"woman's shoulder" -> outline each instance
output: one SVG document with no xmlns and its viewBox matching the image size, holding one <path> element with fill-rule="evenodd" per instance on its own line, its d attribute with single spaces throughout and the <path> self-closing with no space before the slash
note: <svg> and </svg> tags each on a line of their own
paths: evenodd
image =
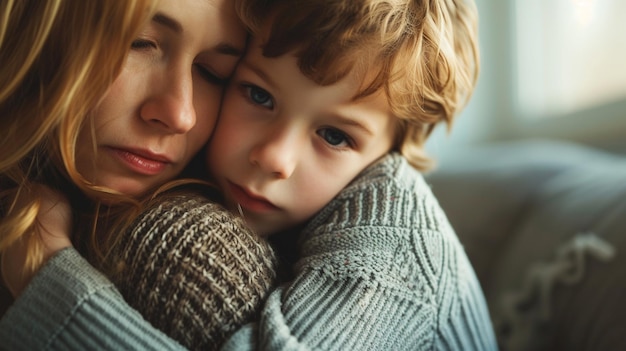
<svg viewBox="0 0 626 351">
<path fill-rule="evenodd" d="M 202 192 L 180 190 L 175 192 L 161 195 L 153 200 L 128 229 L 128 239 L 134 242 L 144 242 L 150 238 L 155 239 L 155 244 L 166 239 L 173 240 L 192 240 L 204 242 L 225 240 L 238 238 L 238 242 L 242 241 L 258 243 L 264 246 L 268 246 L 245 222 L 242 218 L 234 214 L 213 198 Z M 142 240 L 135 240 L 138 235 Z"/>
</svg>

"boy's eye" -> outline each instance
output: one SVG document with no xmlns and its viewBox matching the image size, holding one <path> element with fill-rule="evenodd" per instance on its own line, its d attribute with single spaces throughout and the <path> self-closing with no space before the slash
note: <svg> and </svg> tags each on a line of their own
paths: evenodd
<svg viewBox="0 0 626 351">
<path fill-rule="evenodd" d="M 348 136 L 343 132 L 339 130 L 332 128 L 325 128 L 318 131 L 317 130 L 317 134 L 321 136 L 324 140 L 326 142 L 330 145 L 334 147 L 347 147 L 351 146 L 350 140 Z"/>
<path fill-rule="evenodd" d="M 270 109 L 274 108 L 273 104 L 272 97 L 268 92 L 263 89 L 253 85 L 245 86 L 248 97 L 254 104 L 260 105 Z"/>
</svg>

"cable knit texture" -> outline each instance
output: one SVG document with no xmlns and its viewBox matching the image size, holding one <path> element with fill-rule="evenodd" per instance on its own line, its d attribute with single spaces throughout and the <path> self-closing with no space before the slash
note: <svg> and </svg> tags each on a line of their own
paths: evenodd
<svg viewBox="0 0 626 351">
<path fill-rule="evenodd" d="M 275 284 L 276 261 L 272 250 L 268 243 L 249 230 L 242 220 L 215 203 L 199 195 L 187 194 L 169 198 L 137 219 L 134 229 L 122 242 L 120 256 L 126 267 L 114 281 L 125 299 L 156 327 L 191 349 L 204 350 L 217 349 L 227 337 L 244 324 L 253 320 L 271 287 Z"/>
<path fill-rule="evenodd" d="M 238 332 L 225 346 L 226 350 L 260 349 L 271 350 L 497 350 L 493 329 L 483 294 L 469 261 L 446 217 L 421 175 L 398 154 L 392 154 L 366 170 L 308 224 L 302 235 L 300 258 L 296 265 L 296 278 L 294 282 L 273 292 L 265 306 L 260 324 Z"/>
</svg>

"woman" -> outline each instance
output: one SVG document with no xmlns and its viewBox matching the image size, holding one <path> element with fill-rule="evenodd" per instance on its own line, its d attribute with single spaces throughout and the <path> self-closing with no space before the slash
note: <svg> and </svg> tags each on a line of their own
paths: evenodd
<svg viewBox="0 0 626 351">
<path fill-rule="evenodd" d="M 34 1 L 2 1 L 2 18 L 0 24 L 1 69 L 0 111 L 2 131 L 0 162 L 1 207 L 0 240 L 3 278 L 14 295 L 19 295 L 32 272 L 49 258 L 52 251 L 73 245 L 95 266 L 128 286 L 144 276 L 131 274 L 143 251 L 135 250 L 129 260 L 121 260 L 122 252 L 138 238 L 121 231 L 148 203 L 156 189 L 178 176 L 209 138 L 217 117 L 223 89 L 245 47 L 246 32 L 234 13 L 233 4 L 226 0 L 165 0 L 158 2 L 142 0 L 122 2 L 69 0 L 48 2 Z M 213 322 L 211 332 L 184 336 L 183 340 L 200 344 L 222 339 L 239 324 L 250 319 L 273 278 L 273 255 L 268 245 L 256 237 L 237 219 L 205 197 L 194 196 L 185 199 L 213 214 L 204 231 L 195 233 L 200 241 L 228 235 L 239 240 L 230 242 L 217 258 L 226 260 L 230 251 L 240 263 L 228 269 L 259 284 L 237 284 L 234 293 L 247 293 L 250 299 L 215 306 L 238 307 L 225 313 L 233 321 L 227 328 Z M 43 235 L 42 231 L 69 231 L 76 228 L 72 242 L 59 237 Z M 152 257 L 154 267 L 168 262 Z M 213 301 L 210 296 L 199 298 L 201 304 Z M 238 249 L 251 253 L 240 260 Z M 186 323 L 190 321 L 169 318 L 167 322 Z M 203 252 L 218 249 L 213 245 L 206 245 Z M 23 265 L 26 269 L 14 271 L 10 268 Z M 59 228 L 50 227 L 50 223 L 61 223 Z"/>
</svg>

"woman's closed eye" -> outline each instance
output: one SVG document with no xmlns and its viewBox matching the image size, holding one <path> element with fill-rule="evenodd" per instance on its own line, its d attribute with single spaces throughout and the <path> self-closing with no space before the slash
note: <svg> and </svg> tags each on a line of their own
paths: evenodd
<svg viewBox="0 0 626 351">
<path fill-rule="evenodd" d="M 131 44 L 131 49 L 138 50 L 156 49 L 157 48 L 157 44 L 153 41 L 145 39 L 135 39 Z"/>
<path fill-rule="evenodd" d="M 354 143 L 348 135 L 342 131 L 335 128 L 331 128 L 327 127 L 327 128 L 318 129 L 317 133 L 327 144 L 334 148 L 340 148 L 340 149 L 353 147 Z"/>
<path fill-rule="evenodd" d="M 266 108 L 270 110 L 274 108 L 274 104 L 272 95 L 265 90 L 255 85 L 251 84 L 243 84 L 242 87 L 245 95 L 250 102 L 256 105 L 259 105 Z"/>
<path fill-rule="evenodd" d="M 228 78 L 224 78 L 217 75 L 203 65 L 201 64 L 194 64 L 194 69 L 201 75 L 203 79 L 212 84 L 223 86 L 227 85 L 227 84 L 229 80 Z"/>
</svg>

